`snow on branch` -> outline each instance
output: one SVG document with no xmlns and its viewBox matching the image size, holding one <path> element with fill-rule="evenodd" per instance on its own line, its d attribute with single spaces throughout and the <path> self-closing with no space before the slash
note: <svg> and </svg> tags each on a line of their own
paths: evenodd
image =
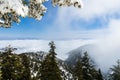
<svg viewBox="0 0 120 80">
<path fill-rule="evenodd" d="M 0 0 L 0 27 L 8 28 L 11 27 L 11 26 L 13 22 L 18 23 L 20 22 L 20 17 L 28 17 L 35 18 L 37 20 L 41 20 L 42 18 L 42 17 L 47 10 L 47 8 L 42 4 L 48 0 Z M 52 0 L 52 4 L 54 7 L 57 6 L 72 6 L 80 8 L 82 7 L 82 3 L 81 0 Z"/>
</svg>

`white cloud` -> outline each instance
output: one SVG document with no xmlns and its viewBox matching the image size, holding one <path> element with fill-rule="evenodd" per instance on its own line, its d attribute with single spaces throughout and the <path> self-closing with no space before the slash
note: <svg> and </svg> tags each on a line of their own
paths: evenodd
<svg viewBox="0 0 120 80">
<path fill-rule="evenodd" d="M 101 35 L 103 35 L 101 38 L 100 36 L 97 43 L 98 45 L 99 50 L 100 48 L 100 52 L 97 53 L 99 54 L 95 54 L 96 60 L 98 60 L 98 61 L 102 68 L 108 68 L 112 65 L 116 63 L 117 59 L 120 59 L 120 48 L 119 50 L 120 46 L 120 19 L 117 20 L 113 19 L 115 20 L 111 20 L 108 26 L 108 32 L 110 33 L 104 36 L 104 33 Z"/>
<path fill-rule="evenodd" d="M 1 43 L 0 48 L 3 48 L 9 45 L 11 45 L 13 47 L 18 48 L 17 52 L 19 53 L 29 51 L 43 51 L 41 50 L 46 51 L 48 49 L 48 45 L 47 47 L 48 41 L 38 40 L 40 41 L 36 40 L 1 40 L 0 43 L 0 45 Z"/>
<path fill-rule="evenodd" d="M 68 20 L 67 18 L 69 18 L 69 20 L 78 19 L 82 19 L 80 18 L 88 20 L 86 19 L 89 19 L 90 21 L 91 18 L 102 17 L 110 15 L 114 15 L 116 13 L 120 13 L 119 11 L 120 7 L 119 2 L 120 4 L 120 0 L 82 0 L 84 5 L 85 6 L 81 9 L 73 8 L 74 7 L 68 8 L 59 8 L 58 13 L 58 19 L 55 20 L 58 20 L 60 22 L 61 20 L 61 23 L 64 19 L 66 22 L 66 18 Z"/>
<path fill-rule="evenodd" d="M 47 37 L 51 37 L 49 39 L 53 38 L 62 39 L 60 38 L 65 39 L 65 38 L 72 39 L 81 38 L 85 37 L 92 38 L 97 38 L 95 37 L 100 35 L 98 34 L 101 32 L 106 32 L 106 30 L 110 20 L 116 16 L 120 16 L 120 4 L 119 6 L 120 0 L 82 0 L 84 5 L 85 6 L 81 9 L 79 9 L 72 7 L 62 7 L 58 8 L 57 12 L 57 16 L 55 16 L 55 20 L 54 20 L 52 25 L 51 26 L 50 28 L 49 26 L 46 32 L 49 32 L 47 33 L 49 34 L 45 33 Z M 95 29 L 96 27 L 96 17 L 98 20 L 99 25 L 97 25 L 98 26 L 100 27 L 97 30 Z M 88 30 L 89 27 L 91 27 L 90 29 L 92 30 Z M 82 21 L 85 22 L 83 25 Z M 86 24 L 88 25 L 87 27 L 85 26 Z M 95 25 L 90 25 L 93 24 Z"/>
<path fill-rule="evenodd" d="M 44 39 L 48 39 L 59 40 L 67 40 L 80 39 L 93 39 L 98 37 L 101 36 L 101 33 L 107 34 L 106 29 L 102 29 L 90 30 L 86 30 L 80 31 L 82 30 L 78 31 L 67 30 L 63 31 L 55 31 L 53 30 L 55 29 L 51 30 L 51 32 L 48 32 L 48 34 L 43 35 L 46 36 Z"/>
<path fill-rule="evenodd" d="M 120 5 L 119 6 L 120 0 L 85 0 L 84 3 L 85 6 L 84 7 L 81 11 L 77 11 L 79 10 L 75 11 L 79 14 L 80 14 L 80 17 L 87 18 L 91 18 L 105 16 L 107 15 L 117 13 L 115 12 L 119 13 Z"/>
<path fill-rule="evenodd" d="M 1 43 L 0 48 L 3 48 L 9 45 L 12 45 L 10 46 L 14 47 L 19 49 L 15 52 L 21 53 L 22 52 L 26 52 L 35 51 L 33 52 L 39 51 L 43 51 L 48 52 L 49 50 L 49 48 L 48 43 L 51 41 L 47 40 L 1 40 L 0 43 L 0 45 Z M 89 43 L 93 43 L 93 40 L 82 40 L 78 39 L 80 40 L 72 40 L 60 41 L 62 40 L 58 41 L 55 41 L 56 47 L 57 47 L 56 50 L 57 53 L 59 58 L 64 59 L 68 56 L 64 53 L 70 52 L 69 51 L 78 47 Z"/>
</svg>

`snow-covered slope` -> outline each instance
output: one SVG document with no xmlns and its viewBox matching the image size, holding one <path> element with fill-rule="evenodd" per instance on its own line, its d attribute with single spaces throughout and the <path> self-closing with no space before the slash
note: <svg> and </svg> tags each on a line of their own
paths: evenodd
<svg viewBox="0 0 120 80">
<path fill-rule="evenodd" d="M 65 60 L 71 64 L 73 64 L 78 60 L 76 59 L 81 58 L 81 55 L 82 57 L 84 53 L 87 52 L 88 53 L 90 57 L 92 57 L 93 60 L 94 58 L 90 55 L 94 55 L 91 53 L 95 52 L 93 50 L 94 48 L 96 52 L 96 50 L 97 46 L 92 44 L 88 44 L 88 45 L 81 46 L 67 53 L 69 55 L 67 59 Z"/>
<path fill-rule="evenodd" d="M 40 74 L 38 72 L 40 68 L 39 68 L 41 65 L 41 61 L 44 60 L 45 57 L 47 53 L 42 51 L 38 51 L 40 52 L 29 52 L 21 53 L 27 55 L 28 57 L 29 58 L 30 58 L 31 74 L 32 77 L 40 76 Z M 61 71 L 61 73 L 63 80 L 72 80 L 73 79 L 73 75 L 69 72 L 69 68 L 66 62 L 60 59 L 57 59 L 59 67 Z"/>
<path fill-rule="evenodd" d="M 58 54 L 57 57 L 63 60 L 65 60 L 68 56 L 69 54 L 69 56 L 68 60 L 75 61 L 71 59 L 75 59 L 69 57 L 77 55 L 78 58 L 79 54 L 79 53 L 87 51 L 89 55 L 97 64 L 103 71 L 107 71 L 110 67 L 116 63 L 117 59 L 119 59 L 120 57 L 120 53 L 119 55 L 120 51 L 119 46 L 116 46 L 114 47 L 115 44 L 112 44 L 112 41 L 111 44 L 111 45 L 106 42 L 104 43 L 95 44 L 95 40 L 82 40 L 80 39 L 76 40 L 61 40 L 55 41 L 56 47 L 56 53 Z M 10 45 L 15 48 L 18 48 L 17 53 L 29 52 L 44 51 L 48 52 L 49 50 L 48 42 L 49 44 L 50 40 L 44 40 L 34 39 L 28 40 L 30 39 L 24 39 L 18 40 L 12 39 L 14 40 L 0 40 L 0 49 L 5 47 L 9 45 Z"/>
<path fill-rule="evenodd" d="M 113 62 L 111 59 L 110 61 L 106 60 L 110 58 L 106 56 L 108 55 L 105 55 L 110 53 L 106 53 L 101 50 L 101 47 L 97 46 L 99 45 L 91 44 L 86 44 L 88 45 L 84 45 L 72 50 L 73 51 L 71 51 L 67 53 L 69 55 L 67 59 L 66 60 L 67 63 L 69 64 L 73 64 L 74 65 L 78 59 L 79 57 L 80 59 L 82 55 L 83 57 L 83 53 L 87 52 L 90 58 L 94 63 L 96 66 L 97 67 L 101 68 L 101 69 L 105 74 L 108 70 L 114 63 L 109 62 L 112 61 Z M 113 57 L 112 55 L 112 57 L 110 56 L 112 60 Z"/>
</svg>

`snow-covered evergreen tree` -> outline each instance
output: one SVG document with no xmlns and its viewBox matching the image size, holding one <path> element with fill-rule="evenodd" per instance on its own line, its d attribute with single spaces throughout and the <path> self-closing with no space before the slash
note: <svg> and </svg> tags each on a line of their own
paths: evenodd
<svg viewBox="0 0 120 80">
<path fill-rule="evenodd" d="M 22 75 L 21 80 L 33 80 L 31 78 L 30 65 L 30 61 L 28 57 L 24 54 L 19 54 L 21 55 L 17 55 L 22 59 L 21 62 L 24 68 L 23 72 L 24 73 L 20 75 Z"/>
<path fill-rule="evenodd" d="M 54 42 L 53 41 L 49 43 L 50 47 L 50 49 L 49 53 L 46 57 L 44 61 L 42 62 L 41 69 L 41 80 L 62 80 L 61 73 L 61 72 L 58 65 L 56 58 L 55 47 L 56 49 Z"/>
<path fill-rule="evenodd" d="M 100 69 L 98 72 L 95 68 L 95 67 L 91 61 L 87 53 L 88 52 L 85 52 L 83 58 L 82 56 L 81 64 L 82 62 L 82 67 L 83 79 L 86 80 L 103 80 L 102 75 Z"/>
<path fill-rule="evenodd" d="M 109 69 L 111 70 L 109 76 L 109 80 L 120 80 L 120 60 L 118 60 L 117 63 L 117 65 L 115 65 L 111 68 Z"/>
<path fill-rule="evenodd" d="M 103 77 L 101 70 L 99 68 L 98 73 L 96 77 L 97 80 L 104 80 Z"/>
<path fill-rule="evenodd" d="M 13 54 L 14 48 L 13 48 L 9 46 L 5 48 L 4 53 L 3 51 L 1 55 L 0 53 L 1 61 L 0 59 L 1 63 L 1 67 L 0 65 L 1 71 L 1 80 L 21 80 L 23 77 L 24 68 L 25 68 L 22 64 L 21 58 L 17 55 L 15 54 Z"/>
<path fill-rule="evenodd" d="M 84 80 L 83 77 L 83 70 L 82 66 L 83 68 L 81 61 L 79 59 L 76 64 L 74 72 L 75 76 L 75 80 Z"/>
<path fill-rule="evenodd" d="M 37 20 L 41 20 L 42 18 L 42 17 L 47 10 L 47 9 L 44 5 L 43 3 L 49 0 L 0 0 L 0 27 L 7 27 L 5 28 L 11 27 L 11 26 L 13 22 L 18 23 L 20 22 L 20 17 L 28 17 L 35 18 Z M 54 7 L 58 5 L 59 6 L 70 6 L 74 5 L 72 6 L 80 8 L 82 7 L 82 3 L 81 0 L 52 0 L 52 2 L 51 0 L 52 4 Z"/>
</svg>

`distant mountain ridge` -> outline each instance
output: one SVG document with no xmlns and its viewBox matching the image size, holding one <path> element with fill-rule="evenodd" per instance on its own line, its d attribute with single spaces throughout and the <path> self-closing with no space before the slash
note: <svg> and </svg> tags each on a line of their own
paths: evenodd
<svg viewBox="0 0 120 80">
<path fill-rule="evenodd" d="M 79 59 L 83 56 L 85 52 L 87 52 L 92 62 L 96 65 L 97 65 L 97 64 L 92 56 L 91 56 L 94 51 L 91 50 L 98 48 L 95 46 L 97 45 L 90 44 L 86 44 L 88 45 L 84 45 L 79 47 L 75 49 L 70 51 L 71 52 L 66 53 L 68 54 L 68 57 L 65 61 L 67 64 L 72 65 L 74 66 L 78 60 Z"/>
<path fill-rule="evenodd" d="M 28 38 L 30 37 L 26 38 L 18 38 L 20 37 L 16 38 L 12 38 L 0 37 L 0 40 L 42 40 L 39 38 Z"/>
<path fill-rule="evenodd" d="M 75 74 L 73 68 L 74 70 L 75 65 L 79 58 L 81 58 L 81 55 L 87 51 L 89 52 L 89 48 L 91 48 L 91 46 L 93 47 L 92 48 L 96 47 L 92 45 L 84 45 L 85 46 L 78 47 L 78 48 L 71 51 L 66 54 L 69 54 L 68 58 L 66 60 L 62 60 L 58 58 L 56 58 L 59 68 L 61 71 L 61 76 L 63 80 L 76 80 L 75 78 Z M 34 51 L 36 52 L 32 51 L 30 52 L 26 52 L 18 54 L 15 55 L 22 55 L 22 54 L 27 56 L 29 60 L 30 64 L 30 70 L 32 79 L 34 77 L 40 77 L 40 72 L 39 72 L 41 68 L 41 64 L 42 62 L 45 58 L 48 53 L 49 52 L 39 51 Z M 21 58 L 21 59 L 25 60 L 22 58 Z"/>
<path fill-rule="evenodd" d="M 80 56 L 83 55 L 87 50 L 89 53 L 89 48 L 91 48 L 91 45 L 93 49 L 95 46 L 96 45 L 89 44 L 87 45 L 86 45 L 79 47 L 78 48 L 71 51 L 66 54 L 69 54 L 68 58 L 66 60 L 62 60 L 58 58 L 57 59 L 60 70 L 61 68 L 62 74 L 62 78 L 65 80 L 72 80 L 74 75 L 72 73 L 69 66 L 71 65 L 74 66 L 78 59 L 82 57 Z M 47 54 L 47 52 L 42 51 L 39 51 L 35 52 L 26 52 L 21 54 L 25 54 L 30 58 L 31 62 L 31 63 L 33 66 L 37 64 L 38 65 L 40 65 L 39 61 L 45 60 L 44 59 L 44 58 Z M 35 71 L 34 68 L 34 66 L 32 71 L 34 72 L 39 71 L 37 70 Z"/>
</svg>

